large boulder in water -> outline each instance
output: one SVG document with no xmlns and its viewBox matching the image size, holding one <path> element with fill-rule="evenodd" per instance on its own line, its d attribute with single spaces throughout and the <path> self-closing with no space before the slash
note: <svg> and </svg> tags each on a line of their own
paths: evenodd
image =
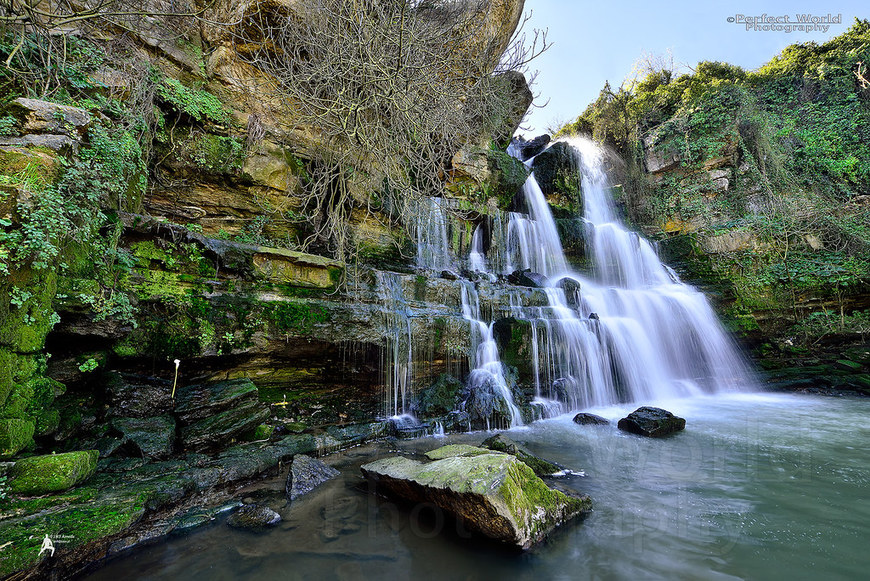
<svg viewBox="0 0 870 581">
<path fill-rule="evenodd" d="M 495 451 L 509 454 L 515 457 L 531 468 L 539 476 L 552 476 L 562 472 L 563 468 L 556 464 L 537 457 L 525 448 L 512 440 L 503 434 L 498 434 L 485 440 L 481 445 L 484 448 Z"/>
<path fill-rule="evenodd" d="M 659 408 L 645 406 L 637 409 L 626 417 L 619 420 L 618 426 L 620 430 L 648 437 L 662 437 L 685 428 L 686 420 L 677 416 L 666 410 Z"/>
<path fill-rule="evenodd" d="M 319 460 L 305 455 L 298 455 L 293 458 L 287 479 L 285 489 L 288 500 L 292 501 L 312 491 L 322 484 L 340 475 L 339 471 Z"/>
<path fill-rule="evenodd" d="M 361 466 L 364 476 L 376 486 L 376 491 L 417 503 L 429 503 L 462 521 L 469 529 L 499 542 L 526 549 L 545 538 L 552 530 L 573 518 L 591 510 L 591 501 L 588 496 L 574 497 L 550 488 L 526 465 L 511 455 L 491 452 L 475 455 L 452 456 L 426 463 L 403 457 L 386 458 Z"/>
</svg>

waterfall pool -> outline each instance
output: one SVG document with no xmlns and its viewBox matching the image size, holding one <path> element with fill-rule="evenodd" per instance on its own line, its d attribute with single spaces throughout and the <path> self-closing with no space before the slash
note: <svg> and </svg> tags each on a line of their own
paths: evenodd
<svg viewBox="0 0 870 581">
<path fill-rule="evenodd" d="M 513 553 L 469 537 L 456 524 L 439 519 L 428 506 L 398 506 L 368 494 L 358 468 L 362 463 L 398 452 L 420 452 L 453 442 L 477 444 L 487 436 L 483 433 L 374 444 L 327 458 L 343 475 L 289 506 L 283 501 L 283 479 L 272 479 L 256 494 L 285 517 L 275 529 L 259 534 L 231 529 L 221 519 L 184 535 L 177 535 L 112 561 L 87 578 L 96 581 L 114 581 L 121 578 L 206 580 L 267 579 L 537 579 L 862 579 L 870 568 L 867 540 L 870 533 L 870 399 L 778 394 L 730 394 L 653 402 L 687 419 L 687 430 L 664 439 L 645 439 L 617 431 L 614 420 L 637 408 L 635 404 L 589 410 L 613 420 L 610 426 L 577 426 L 568 414 L 510 431 L 508 435 L 541 456 L 588 475 L 560 480 L 560 484 L 591 495 L 595 511 L 584 520 L 566 525 L 543 544 L 525 553 Z"/>
</svg>

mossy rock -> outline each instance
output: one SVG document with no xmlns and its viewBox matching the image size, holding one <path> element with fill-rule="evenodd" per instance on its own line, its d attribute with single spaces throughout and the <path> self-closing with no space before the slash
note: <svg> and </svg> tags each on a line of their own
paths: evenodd
<svg viewBox="0 0 870 581">
<path fill-rule="evenodd" d="M 35 431 L 35 426 L 34 422 L 18 418 L 0 419 L 0 459 L 8 458 L 25 448 L 32 440 L 33 435 Z"/>
<path fill-rule="evenodd" d="M 442 374 L 433 385 L 421 390 L 416 399 L 415 406 L 417 415 L 421 417 L 437 417 L 445 415 L 457 408 L 463 386 L 459 380 L 448 374 Z"/>
<path fill-rule="evenodd" d="M 481 445 L 483 448 L 512 455 L 527 465 L 539 476 L 551 476 L 558 473 L 563 469 L 560 466 L 537 457 L 527 450 L 503 434 L 498 434 L 485 440 Z"/>
<path fill-rule="evenodd" d="M 424 455 L 430 460 L 439 460 L 451 457 L 463 457 L 476 456 L 489 453 L 491 451 L 470 445 L 460 444 L 453 444 L 444 446 L 428 452 Z"/>
<path fill-rule="evenodd" d="M 275 430 L 275 426 L 266 424 L 261 424 L 254 429 L 252 436 L 252 440 L 255 441 L 268 440 L 273 434 Z"/>
<path fill-rule="evenodd" d="M 46 336 L 54 324 L 52 302 L 56 293 L 57 276 L 54 271 L 21 270 L 12 272 L 5 282 L 0 283 L 0 346 L 15 352 L 24 354 L 42 351 Z M 12 304 L 9 297 L 13 296 L 14 291 L 19 298 L 19 304 Z"/>
<path fill-rule="evenodd" d="M 9 472 L 9 488 L 12 493 L 33 496 L 64 491 L 86 480 L 95 472 L 99 453 L 95 450 L 88 450 L 65 453 L 30 457 L 17 461 Z"/>
<path fill-rule="evenodd" d="M 591 509 L 591 501 L 587 496 L 575 497 L 550 488 L 527 466 L 512 456 L 500 453 L 486 453 L 474 456 L 452 456 L 429 463 L 423 463 L 404 457 L 386 458 L 361 466 L 364 476 L 375 484 L 378 491 L 418 503 L 430 503 L 464 522 L 469 529 L 502 543 L 525 549 L 544 539 L 553 529 Z"/>
</svg>

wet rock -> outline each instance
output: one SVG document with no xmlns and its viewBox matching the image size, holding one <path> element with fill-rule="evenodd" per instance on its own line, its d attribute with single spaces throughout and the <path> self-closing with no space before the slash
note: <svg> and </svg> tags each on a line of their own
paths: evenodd
<svg viewBox="0 0 870 581">
<path fill-rule="evenodd" d="M 87 450 L 59 454 L 55 454 L 25 458 L 16 462 L 8 472 L 9 484 L 9 489 L 13 494 L 30 495 L 39 495 L 67 490 L 91 477 L 96 470 L 98 455 L 97 450 Z"/>
<path fill-rule="evenodd" d="M 156 459 L 166 458 L 172 454 L 176 437 L 176 424 L 174 418 L 168 416 L 162 416 L 139 418 L 116 418 L 112 420 L 111 424 L 114 429 L 122 433 L 125 441 L 134 445 L 143 456 Z M 110 454 L 107 445 L 100 448 Z"/>
<path fill-rule="evenodd" d="M 498 434 L 487 439 L 482 442 L 481 446 L 490 450 L 506 453 L 514 456 L 528 466 L 539 476 L 549 476 L 561 472 L 563 467 L 539 458 L 535 456 L 525 448 L 512 440 L 503 434 Z"/>
<path fill-rule="evenodd" d="M 609 420 L 597 415 L 589 413 L 578 413 L 573 419 L 574 423 L 581 425 L 607 425 L 610 423 Z"/>
<path fill-rule="evenodd" d="M 182 425 L 180 436 L 184 449 L 197 450 L 220 447 L 239 437 L 243 433 L 253 431 L 269 417 L 269 411 L 259 400 L 257 387 L 248 379 L 238 379 L 207 385 L 188 386 L 178 390 L 176 409 L 176 413 Z"/>
<path fill-rule="evenodd" d="M 140 380 L 131 380 L 121 374 L 113 372 L 106 374 L 106 384 L 105 388 L 110 407 L 109 413 L 115 416 L 131 418 L 143 418 L 163 415 L 171 412 L 173 405 L 171 394 L 171 386 L 170 382 L 150 383 Z"/>
<path fill-rule="evenodd" d="M 626 417 L 619 420 L 618 425 L 620 430 L 648 437 L 662 437 L 685 428 L 686 420 L 674 415 L 670 412 L 659 408 L 645 406 L 637 409 Z"/>
<path fill-rule="evenodd" d="M 547 286 L 547 278 L 543 275 L 533 272 L 529 269 L 519 270 L 513 272 L 507 276 L 508 283 L 519 286 L 522 286 L 534 288 L 542 288 Z"/>
<path fill-rule="evenodd" d="M 323 522 L 320 532 L 320 538 L 325 542 L 331 542 L 337 540 L 340 536 L 354 533 L 359 531 L 362 527 L 358 517 L 360 506 L 358 499 L 354 498 L 342 498 L 326 506 L 321 509 L 321 515 Z"/>
<path fill-rule="evenodd" d="M 210 417 L 236 406 L 243 405 L 248 401 L 257 397 L 258 391 L 255 385 L 247 378 L 243 378 L 211 384 L 199 385 L 178 386 L 176 397 L 175 413 L 183 424 L 190 424 L 196 421 Z"/>
<path fill-rule="evenodd" d="M 312 491 L 322 484 L 339 476 L 340 472 L 321 461 L 305 455 L 297 455 L 293 459 L 286 482 L 285 489 L 287 498 L 292 501 Z"/>
<path fill-rule="evenodd" d="M 469 387 L 466 391 L 465 399 L 461 405 L 463 409 L 468 415 L 469 421 L 473 429 L 489 429 L 495 427 L 510 425 L 512 417 L 511 410 L 508 402 L 502 393 L 502 389 L 499 378 L 485 369 L 475 370 L 470 381 Z"/>
<path fill-rule="evenodd" d="M 448 374 L 442 374 L 432 385 L 419 391 L 414 403 L 415 411 L 419 417 L 427 417 L 442 416 L 448 414 L 456 408 L 459 402 L 459 397 L 463 386 L 459 380 Z"/>
<path fill-rule="evenodd" d="M 558 193 L 562 188 L 563 182 L 567 179 L 575 179 L 576 171 L 575 153 L 572 147 L 566 142 L 556 142 L 549 145 L 547 149 L 536 156 L 531 168 L 543 193 L 547 195 Z"/>
<path fill-rule="evenodd" d="M 227 524 L 234 528 L 250 530 L 255 530 L 270 527 L 278 524 L 282 519 L 278 513 L 267 507 L 257 504 L 250 504 L 241 507 L 228 517 Z"/>
<path fill-rule="evenodd" d="M 476 456 L 489 453 L 486 449 L 474 446 L 462 444 L 453 444 L 451 445 L 443 446 L 434 450 L 425 453 L 426 458 L 430 460 L 439 460 L 450 457 Z"/>
<path fill-rule="evenodd" d="M 587 497 L 572 497 L 550 488 L 526 465 L 511 455 L 493 452 L 475 456 L 453 456 L 427 463 L 423 463 L 404 457 L 387 458 L 361 466 L 362 473 L 375 487 L 376 491 L 419 503 L 430 503 L 463 522 L 469 529 L 499 542 L 525 549 L 540 541 L 556 527 L 591 509 L 591 500 Z"/>
<path fill-rule="evenodd" d="M 439 276 L 443 279 L 451 281 L 455 281 L 459 279 L 459 275 L 453 271 L 447 270 L 442 270 Z"/>
<path fill-rule="evenodd" d="M 526 140 L 522 137 L 518 137 L 513 140 L 513 144 L 516 149 L 521 160 L 525 161 L 537 155 L 543 151 L 551 141 L 550 135 L 545 134 Z"/>
<path fill-rule="evenodd" d="M 563 278 L 559 283 L 559 285 L 565 293 L 566 303 L 571 307 L 576 309 L 580 306 L 581 292 L 581 286 L 579 282 L 571 278 Z"/>
</svg>

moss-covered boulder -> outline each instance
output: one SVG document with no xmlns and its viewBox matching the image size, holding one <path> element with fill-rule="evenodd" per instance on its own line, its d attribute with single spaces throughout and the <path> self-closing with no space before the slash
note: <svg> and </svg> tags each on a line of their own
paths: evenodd
<svg viewBox="0 0 870 581">
<path fill-rule="evenodd" d="M 450 456 L 428 463 L 424 463 L 404 457 L 386 458 L 361 466 L 364 476 L 375 485 L 376 491 L 417 503 L 431 503 L 453 517 L 462 520 L 469 529 L 502 543 L 525 549 L 544 539 L 556 527 L 591 509 L 591 501 L 587 496 L 574 497 L 549 488 L 529 467 L 510 455 L 492 452 L 472 456 L 466 455 Z"/>
<path fill-rule="evenodd" d="M 0 419 L 0 459 L 11 457 L 29 444 L 32 440 L 35 429 L 35 425 L 33 422 L 17 418 Z"/>
<path fill-rule="evenodd" d="M 498 434 L 485 440 L 481 445 L 483 448 L 512 455 L 530 467 L 539 476 L 551 476 L 562 471 L 562 467 L 556 464 L 537 457 L 525 448 L 512 440 L 503 434 Z"/>
<path fill-rule="evenodd" d="M 9 472 L 9 488 L 12 493 L 23 495 L 39 495 L 64 491 L 88 479 L 95 472 L 99 452 L 95 450 L 88 450 L 24 458 L 16 462 Z"/>
<path fill-rule="evenodd" d="M 450 444 L 452 445 L 443 446 L 434 450 L 424 453 L 429 460 L 439 460 L 450 457 L 476 456 L 490 453 L 490 451 L 479 447 L 463 444 Z"/>
</svg>

